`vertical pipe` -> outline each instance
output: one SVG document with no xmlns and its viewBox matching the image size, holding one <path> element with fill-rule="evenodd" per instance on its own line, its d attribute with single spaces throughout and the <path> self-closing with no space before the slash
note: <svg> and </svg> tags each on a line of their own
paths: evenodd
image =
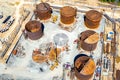
<svg viewBox="0 0 120 80">
<path fill-rule="evenodd" d="M 113 42 L 113 46 L 115 50 L 115 51 L 113 51 L 112 55 L 113 53 L 113 73 L 112 77 L 113 75 L 113 80 L 115 80 L 115 61 L 116 51 L 116 23 L 114 21 L 113 25 L 114 37 Z"/>
</svg>

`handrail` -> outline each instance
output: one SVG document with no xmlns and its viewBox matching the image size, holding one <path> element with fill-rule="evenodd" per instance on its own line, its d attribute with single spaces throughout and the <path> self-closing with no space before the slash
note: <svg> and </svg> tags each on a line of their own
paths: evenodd
<svg viewBox="0 0 120 80">
<path fill-rule="evenodd" d="M 105 18 L 113 23 L 115 23 L 115 20 L 114 19 L 109 17 L 107 14 L 103 14 Z"/>
</svg>

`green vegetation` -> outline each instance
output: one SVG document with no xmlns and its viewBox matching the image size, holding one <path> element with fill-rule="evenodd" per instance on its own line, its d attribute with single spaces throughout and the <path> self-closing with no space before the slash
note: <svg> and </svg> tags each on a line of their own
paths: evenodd
<svg viewBox="0 0 120 80">
<path fill-rule="evenodd" d="M 113 4 L 118 3 L 116 4 L 120 6 L 120 0 L 99 0 L 102 2 L 107 2 Z"/>
<path fill-rule="evenodd" d="M 120 6 L 120 0 L 118 0 L 119 2 L 118 1 L 118 6 Z"/>
<path fill-rule="evenodd" d="M 120 2 L 120 0 L 99 0 L 102 2 L 116 2 L 116 1 Z"/>
</svg>

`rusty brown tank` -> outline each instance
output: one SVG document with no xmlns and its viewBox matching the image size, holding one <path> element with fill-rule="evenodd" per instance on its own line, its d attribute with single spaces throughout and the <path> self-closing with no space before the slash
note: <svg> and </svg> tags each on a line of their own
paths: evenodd
<svg viewBox="0 0 120 80">
<path fill-rule="evenodd" d="M 88 56 L 84 54 L 79 54 L 75 57 L 74 61 L 74 65 L 75 75 L 76 76 L 78 80 L 90 80 L 92 77 L 96 67 L 94 60 Z"/>
<path fill-rule="evenodd" d="M 116 80 L 120 80 L 120 70 L 116 70 Z"/>
<path fill-rule="evenodd" d="M 79 37 L 79 41 L 80 41 L 78 45 L 84 50 L 87 51 L 92 51 L 96 49 L 99 38 L 99 34 L 94 31 L 90 30 L 85 30 L 87 31 L 82 32 Z M 97 34 L 97 35 L 96 36 L 96 34 Z M 94 37 L 94 35 L 95 35 L 95 36 Z"/>
<path fill-rule="evenodd" d="M 91 29 L 95 29 L 99 27 L 99 23 L 100 23 L 102 17 L 102 13 L 99 12 L 95 10 L 91 10 L 87 12 L 86 13 L 84 18 L 86 27 L 90 28 Z"/>
<path fill-rule="evenodd" d="M 50 18 L 51 17 L 52 9 L 48 3 L 41 3 L 37 5 L 36 6 L 36 10 L 34 12 L 36 16 L 36 18 L 39 18 L 41 20 L 45 20 Z"/>
<path fill-rule="evenodd" d="M 62 23 L 66 24 L 70 24 L 74 22 L 76 15 L 77 10 L 72 7 L 68 6 L 64 6 L 66 7 L 62 7 L 60 10 L 60 17 L 61 15 L 60 19 Z"/>
<path fill-rule="evenodd" d="M 38 21 L 34 20 L 33 21 L 29 21 L 25 26 L 26 33 L 29 39 L 30 38 L 32 40 L 36 40 L 42 37 L 44 29 L 44 25 Z"/>
</svg>

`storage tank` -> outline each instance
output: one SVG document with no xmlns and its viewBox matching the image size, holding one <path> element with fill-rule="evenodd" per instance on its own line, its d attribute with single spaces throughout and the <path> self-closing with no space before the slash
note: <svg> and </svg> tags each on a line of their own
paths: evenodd
<svg viewBox="0 0 120 80">
<path fill-rule="evenodd" d="M 95 29 L 99 27 L 99 23 L 100 23 L 102 17 L 102 13 L 99 12 L 95 10 L 91 10 L 87 12 L 86 13 L 84 19 L 86 27 L 90 28 L 91 29 Z"/>
<path fill-rule="evenodd" d="M 63 24 L 70 24 L 74 22 L 76 15 L 77 10 L 74 8 L 69 6 L 65 6 L 61 8 L 60 11 L 60 17 L 61 15 L 60 19 Z"/>
<path fill-rule="evenodd" d="M 38 21 L 34 20 L 30 21 L 25 25 L 25 27 L 26 33 L 29 39 L 30 38 L 32 40 L 36 40 L 42 37 L 43 35 L 44 29 L 44 25 Z"/>
<path fill-rule="evenodd" d="M 79 39 L 78 48 L 80 46 L 83 50 L 88 51 L 92 51 L 96 49 L 99 38 L 99 34 L 94 31 L 90 30 L 85 30 L 87 31 L 82 31 L 84 32 L 80 33 Z"/>
<path fill-rule="evenodd" d="M 37 19 L 37 17 L 41 20 L 46 20 L 50 18 L 51 18 L 52 9 L 48 3 L 41 3 L 37 5 L 36 6 L 36 10 L 34 11 Z"/>
<path fill-rule="evenodd" d="M 75 76 L 76 76 L 78 80 L 90 80 L 92 77 L 96 68 L 96 66 L 94 60 L 88 56 L 84 54 L 78 54 L 74 59 L 74 64 Z"/>
</svg>

